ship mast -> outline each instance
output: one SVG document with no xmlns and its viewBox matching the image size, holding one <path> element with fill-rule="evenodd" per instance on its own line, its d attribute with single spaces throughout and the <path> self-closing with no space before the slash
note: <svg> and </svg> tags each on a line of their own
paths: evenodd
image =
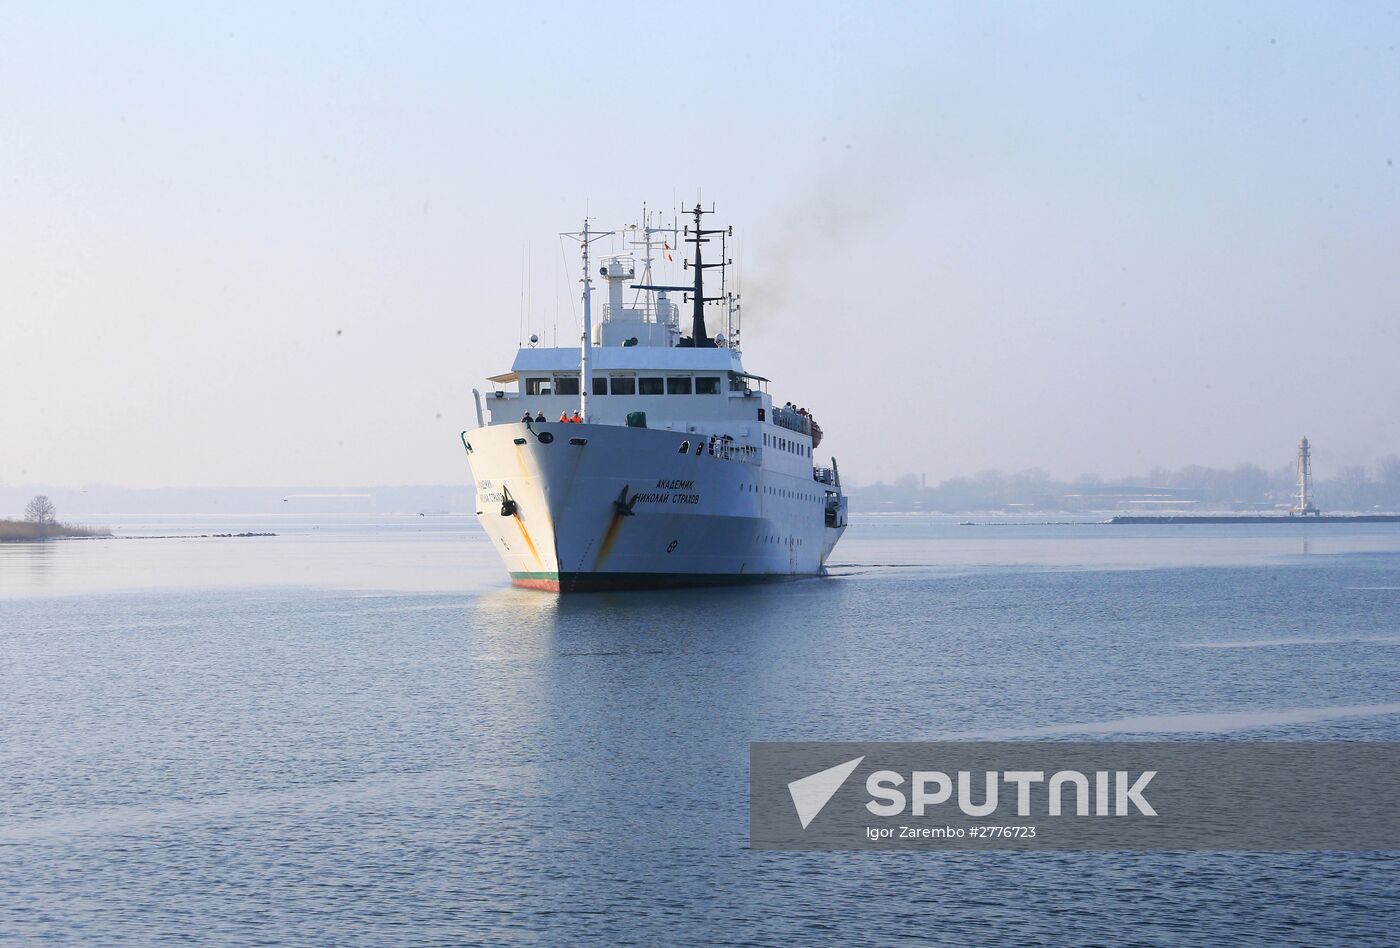
<svg viewBox="0 0 1400 948">
<path fill-rule="evenodd" d="M 670 234 L 673 238 L 678 232 L 677 227 L 653 227 L 650 223 L 650 214 L 645 203 L 642 207 L 642 221 L 640 227 L 644 239 L 639 240 L 634 237 L 628 240 L 629 246 L 645 248 L 640 282 L 632 287 L 638 291 L 633 300 L 634 306 L 641 301 L 644 312 L 650 321 L 657 322 L 661 320 L 659 302 L 653 292 L 651 296 L 643 298 L 642 294 L 652 287 L 653 275 L 653 235 Z M 671 249 L 668 242 L 663 240 L 663 251 L 667 253 Z M 634 231 L 638 229 L 635 225 L 630 229 Z"/>
<path fill-rule="evenodd" d="M 580 369 L 580 405 L 579 412 L 584 422 L 588 420 L 587 401 L 591 387 L 591 297 L 590 244 L 604 237 L 611 236 L 614 232 L 594 232 L 590 230 L 589 218 L 585 217 L 582 232 L 567 232 L 560 235 L 579 241 L 581 246 L 582 262 L 582 288 L 583 316 L 580 352 L 581 356 Z"/>
<path fill-rule="evenodd" d="M 701 224 L 702 214 L 713 213 L 713 208 L 707 211 L 698 204 L 691 211 L 695 219 L 694 230 L 689 225 L 685 229 L 685 239 L 695 245 L 694 263 L 687 262 L 687 266 L 696 269 L 692 294 L 693 299 L 692 346 L 714 348 L 717 343 L 707 334 L 704 316 L 704 303 L 722 301 L 723 296 L 704 297 L 703 278 L 704 270 L 717 267 L 721 268 L 723 281 L 723 270 L 730 262 L 722 249 L 719 262 L 707 264 L 703 262 L 701 244 L 709 242 L 707 238 L 714 234 L 732 235 L 732 228 L 702 229 Z"/>
</svg>

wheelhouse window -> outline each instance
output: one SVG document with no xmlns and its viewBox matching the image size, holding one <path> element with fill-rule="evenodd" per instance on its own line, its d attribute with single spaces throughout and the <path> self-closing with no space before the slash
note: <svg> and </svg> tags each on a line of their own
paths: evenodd
<svg viewBox="0 0 1400 948">
<path fill-rule="evenodd" d="M 554 393 L 560 395 L 578 395 L 580 392 L 580 379 L 576 376 L 558 376 L 554 378 Z"/>
<path fill-rule="evenodd" d="M 532 396 L 543 396 L 552 394 L 551 380 L 549 378 L 535 377 L 527 377 L 525 381 L 525 394 Z"/>
<path fill-rule="evenodd" d="M 663 379 L 659 377 L 643 377 L 638 380 L 639 384 L 639 394 L 644 395 L 660 395 L 664 393 Z"/>
<path fill-rule="evenodd" d="M 632 377 L 615 377 L 611 378 L 611 394 L 616 395 L 636 395 L 636 379 Z"/>
<path fill-rule="evenodd" d="M 591 389 L 591 395 L 608 395 L 608 378 L 601 376 L 596 376 L 592 378 Z"/>
<path fill-rule="evenodd" d="M 692 389 L 690 377 L 669 377 L 666 379 L 667 393 L 673 395 L 690 395 Z"/>
<path fill-rule="evenodd" d="M 702 376 L 695 379 L 695 394 L 700 394 L 704 395 L 720 393 L 720 377 L 706 377 Z"/>
</svg>

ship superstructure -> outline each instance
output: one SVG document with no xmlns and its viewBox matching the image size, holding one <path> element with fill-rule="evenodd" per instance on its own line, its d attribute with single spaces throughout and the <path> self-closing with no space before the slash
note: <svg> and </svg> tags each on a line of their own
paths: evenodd
<svg viewBox="0 0 1400 948">
<path fill-rule="evenodd" d="M 697 205 L 686 228 L 659 228 L 647 217 L 626 232 L 629 251 L 597 257 L 592 245 L 613 234 L 585 228 L 565 236 L 579 241 L 583 263 L 581 339 L 578 347 L 540 347 L 536 338 L 518 350 L 511 370 L 489 379 L 495 388 L 484 397 L 475 389 L 478 428 L 461 434 L 476 485 L 476 513 L 517 585 L 561 592 L 729 584 L 818 575 L 846 526 L 847 508 L 834 457 L 825 468 L 815 462 L 823 433 L 806 409 L 773 403 L 766 378 L 745 371 L 739 344 L 739 301 L 727 284 L 729 230 L 703 227 L 705 211 Z M 655 282 L 653 253 L 668 253 L 677 234 L 693 248 L 684 268 L 694 276 L 687 286 Z M 593 319 L 592 290 L 595 275 L 607 285 L 607 301 L 600 320 Z M 690 333 L 683 333 L 677 296 L 690 307 Z M 705 274 L 717 270 L 719 290 L 706 297 Z M 706 323 L 707 306 L 725 329 L 712 335 Z M 707 262 L 705 244 L 719 251 Z"/>
</svg>

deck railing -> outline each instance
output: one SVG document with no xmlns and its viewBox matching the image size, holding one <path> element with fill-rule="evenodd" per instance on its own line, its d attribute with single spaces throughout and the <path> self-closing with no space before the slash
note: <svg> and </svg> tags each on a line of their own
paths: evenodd
<svg viewBox="0 0 1400 948">
<path fill-rule="evenodd" d="M 775 424 L 808 435 L 812 434 L 812 423 L 811 416 L 791 409 L 781 408 L 774 408 L 773 413 L 773 420 Z"/>
</svg>

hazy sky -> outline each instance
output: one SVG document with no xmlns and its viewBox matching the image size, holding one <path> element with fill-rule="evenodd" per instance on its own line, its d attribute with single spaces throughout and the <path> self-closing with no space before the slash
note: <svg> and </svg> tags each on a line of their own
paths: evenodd
<svg viewBox="0 0 1400 948">
<path fill-rule="evenodd" d="M 634 219 L 638 205 L 713 200 L 741 237 L 748 369 L 774 379 L 773 395 L 813 408 L 846 472 L 862 482 L 922 470 L 931 481 L 992 467 L 1117 475 L 1188 463 L 1287 465 L 1300 433 L 1314 439 L 1319 474 L 1400 451 L 1400 4 L 504 4 L 32 4 L 0 6 L 0 483 L 126 486 L 449 483 L 468 477 L 456 432 L 475 424 L 469 390 L 510 365 L 519 331 L 523 263 L 530 261 L 532 327 L 576 339 L 556 232 L 577 227 L 586 208 L 607 226 Z"/>
</svg>

